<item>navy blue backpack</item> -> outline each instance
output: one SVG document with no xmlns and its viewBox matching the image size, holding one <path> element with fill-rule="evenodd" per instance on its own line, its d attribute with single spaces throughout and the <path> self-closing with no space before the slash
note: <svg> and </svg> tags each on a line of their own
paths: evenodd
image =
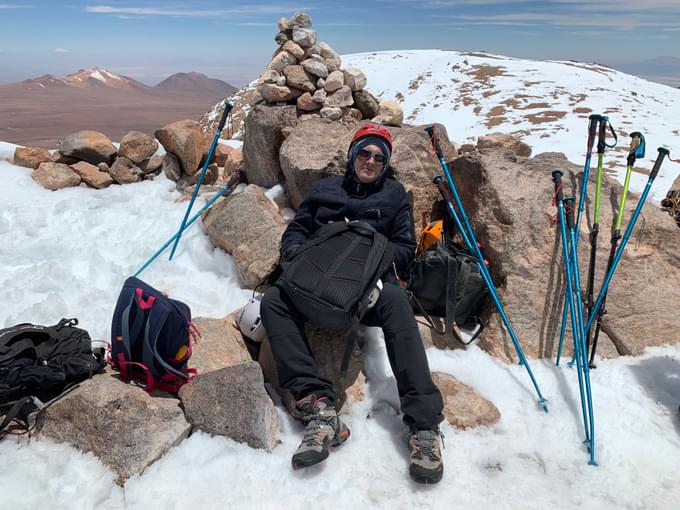
<svg viewBox="0 0 680 510">
<path fill-rule="evenodd" d="M 198 332 L 191 322 L 191 311 L 185 303 L 170 298 L 144 282 L 134 277 L 129 277 L 125 282 L 118 298 L 112 321 L 110 365 L 119 372 L 122 378 L 128 380 L 140 380 L 145 383 L 146 390 L 150 392 L 156 389 L 176 394 L 180 387 L 191 380 L 196 371 L 186 367 L 191 354 L 191 338 L 198 338 Z"/>
</svg>

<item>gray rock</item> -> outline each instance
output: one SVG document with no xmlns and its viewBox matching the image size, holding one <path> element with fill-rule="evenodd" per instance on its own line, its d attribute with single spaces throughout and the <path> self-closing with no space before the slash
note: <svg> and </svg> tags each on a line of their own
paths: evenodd
<svg viewBox="0 0 680 510">
<path fill-rule="evenodd" d="M 282 46 L 290 39 L 285 31 L 279 31 L 281 32 L 277 33 L 274 39 L 276 43 L 280 46 Z"/>
<path fill-rule="evenodd" d="M 302 111 L 307 112 L 319 110 L 322 105 L 314 101 L 312 95 L 308 92 L 304 92 L 297 100 L 297 108 Z"/>
<path fill-rule="evenodd" d="M 374 118 L 374 122 L 389 126 L 401 127 L 403 121 L 403 111 L 400 105 L 394 101 L 391 101 L 381 101 L 379 104 L 379 115 Z"/>
<path fill-rule="evenodd" d="M 118 155 L 125 157 L 138 164 L 151 157 L 158 149 L 158 142 L 152 137 L 144 133 L 136 131 L 130 131 L 122 138 L 119 146 Z"/>
<path fill-rule="evenodd" d="M 283 51 L 277 55 L 273 58 L 268 66 L 268 70 L 273 70 L 279 73 L 282 73 L 283 69 L 286 65 L 293 65 L 297 63 L 296 57 L 287 51 Z"/>
<path fill-rule="evenodd" d="M 155 155 L 150 158 L 142 162 L 139 166 L 145 176 L 151 174 L 156 173 L 161 171 L 164 159 L 164 156 L 159 155 Z"/>
<path fill-rule="evenodd" d="M 84 161 L 81 161 L 70 166 L 82 179 L 86 183 L 91 187 L 99 189 L 104 188 L 113 183 L 113 180 L 109 173 L 101 171 L 98 167 Z"/>
<path fill-rule="evenodd" d="M 203 133 L 198 122 L 191 120 L 181 120 L 169 124 L 157 130 L 155 135 L 167 152 L 176 155 L 179 161 L 183 172 L 189 175 L 193 175 L 198 171 L 201 160 L 203 156 L 203 147 L 205 143 Z"/>
<path fill-rule="evenodd" d="M 501 416 L 495 405 L 477 393 L 473 388 L 462 383 L 452 376 L 441 372 L 433 372 L 432 376 L 435 384 L 441 391 L 444 402 L 444 414 L 449 424 L 460 429 L 465 429 L 483 426 L 490 426 L 498 422 Z"/>
<path fill-rule="evenodd" d="M 150 396 L 140 387 L 122 382 L 109 370 L 88 380 L 46 409 L 39 435 L 56 442 L 66 443 L 84 452 L 92 452 L 117 475 L 117 481 L 121 486 L 130 477 L 141 474 L 147 467 L 188 436 L 191 428 L 179 406 L 179 401 L 164 394 Z"/>
<path fill-rule="evenodd" d="M 563 184 L 565 190 L 577 190 L 583 167 L 569 163 L 562 153 L 545 153 L 529 159 L 507 157 L 515 143 L 482 152 L 465 154 L 453 162 L 460 193 L 491 265 L 491 270 L 506 311 L 527 356 L 554 356 L 558 344 L 564 287 L 561 247 L 553 219 L 556 210 L 549 201 L 554 192 L 551 174 L 556 168 L 564 171 Z M 634 243 L 629 244 L 621 260 L 607 298 L 607 311 L 600 342 L 606 352 L 605 343 L 612 341 L 619 353 L 639 355 L 646 346 L 663 344 L 672 341 L 672 335 L 659 335 L 659 331 L 676 332 L 680 327 L 680 318 L 669 305 L 680 298 L 680 258 L 676 248 L 680 242 L 680 231 L 670 217 L 649 203 L 643 211 L 645 220 L 644 231 Z M 608 228 L 616 211 L 622 187 L 612 179 L 606 177 L 602 182 L 601 241 L 598 245 L 596 275 L 603 275 L 610 250 Z M 504 359 L 515 359 L 514 348 L 494 309 L 491 305 L 487 311 L 487 327 L 480 340 L 479 346 Z M 581 224 L 579 255 L 581 261 L 589 261 L 588 218 L 587 214 Z M 625 217 L 629 218 L 636 204 L 634 197 L 628 197 Z M 595 172 L 591 172 L 590 191 L 594 188 Z M 592 207 L 592 198 L 585 211 Z"/>
<path fill-rule="evenodd" d="M 332 71 L 328 76 L 325 81 L 324 86 L 325 91 L 330 93 L 335 91 L 343 87 L 344 83 L 344 73 L 340 71 Z"/>
<path fill-rule="evenodd" d="M 349 86 L 345 85 L 334 92 L 327 95 L 326 102 L 323 104 L 328 107 L 338 107 L 340 108 L 353 105 L 353 100 L 352 93 Z"/>
<path fill-rule="evenodd" d="M 261 85 L 258 89 L 262 95 L 263 98 L 269 103 L 275 103 L 286 102 L 297 98 L 302 92 L 302 90 L 300 90 L 283 86 L 266 83 Z"/>
<path fill-rule="evenodd" d="M 262 83 L 264 83 L 277 84 L 279 79 L 280 79 L 281 75 L 279 72 L 269 69 L 263 73 L 261 77 Z"/>
<path fill-rule="evenodd" d="M 292 29 L 292 40 L 302 48 L 308 48 L 316 44 L 317 38 L 317 34 L 315 31 L 308 28 L 298 28 L 296 27 Z"/>
<path fill-rule="evenodd" d="M 321 119 L 312 119 L 302 122 L 293 129 L 281 146 L 280 155 L 281 168 L 285 177 L 285 186 L 288 197 L 293 207 L 298 208 L 304 196 L 319 179 L 333 175 L 343 175 L 346 162 L 345 156 L 349 139 L 349 131 L 340 124 Z"/>
<path fill-rule="evenodd" d="M 308 73 L 325 79 L 328 75 L 328 70 L 324 63 L 318 61 L 310 58 L 309 58 L 301 62 L 301 64 Z"/>
<path fill-rule="evenodd" d="M 310 16 L 303 12 L 297 12 L 288 22 L 288 28 L 312 28 L 312 21 Z"/>
<path fill-rule="evenodd" d="M 13 164 L 28 168 L 37 169 L 41 163 L 48 162 L 54 162 L 55 159 L 48 150 L 38 147 L 16 147 L 13 158 Z"/>
<path fill-rule="evenodd" d="M 124 157 L 118 157 L 111 167 L 109 173 L 113 180 L 119 184 L 123 184 L 132 183 L 140 181 L 143 173 L 141 169 L 132 161 Z"/>
<path fill-rule="evenodd" d="M 286 84 L 290 87 L 311 93 L 315 91 L 316 89 L 309 76 L 301 65 L 289 65 L 283 68 L 283 73 L 285 77 Z"/>
<path fill-rule="evenodd" d="M 283 45 L 282 49 L 293 55 L 297 60 L 302 60 L 305 54 L 305 50 L 299 46 L 299 45 L 292 41 L 288 41 Z"/>
<path fill-rule="evenodd" d="M 343 71 L 345 78 L 345 84 L 349 86 L 353 92 L 364 89 L 367 83 L 367 79 L 363 72 L 359 69 L 355 68 L 348 68 Z"/>
<path fill-rule="evenodd" d="M 364 89 L 352 93 L 354 101 L 354 106 L 361 111 L 363 118 L 370 119 L 379 114 L 379 104 L 376 98 L 371 93 Z"/>
<path fill-rule="evenodd" d="M 279 425 L 275 408 L 271 399 L 265 390 L 262 371 L 257 362 L 249 361 L 233 366 L 224 366 L 217 370 L 203 371 L 188 384 L 180 388 L 180 396 L 188 418 L 193 425 L 209 433 L 228 436 L 237 441 L 243 442 L 255 448 L 260 448 L 270 451 L 277 445 Z"/>
<path fill-rule="evenodd" d="M 58 148 L 59 153 L 67 157 L 86 161 L 95 165 L 104 162 L 111 165 L 117 153 L 117 152 L 110 139 L 102 133 L 95 131 L 85 130 L 74 133 L 68 135 L 59 141 Z"/>
<path fill-rule="evenodd" d="M 232 195 L 214 205 L 202 219 L 206 232 L 213 243 L 232 255 L 239 274 L 241 285 L 247 288 L 253 288 L 262 281 L 264 277 L 272 271 L 278 262 L 280 238 L 285 228 L 285 224 L 275 204 L 267 198 L 259 187 L 250 184 L 243 192 Z"/>
<path fill-rule="evenodd" d="M 179 180 L 182 175 L 181 167 L 178 159 L 175 155 L 170 153 L 166 153 L 163 158 L 162 167 L 162 171 L 166 176 L 169 179 L 175 182 Z"/>
<path fill-rule="evenodd" d="M 312 99 L 313 101 L 322 105 L 326 102 L 327 95 L 326 91 L 322 89 L 319 89 L 314 92 Z"/>
<path fill-rule="evenodd" d="M 338 120 L 342 118 L 343 112 L 342 108 L 338 107 L 328 107 L 324 106 L 320 111 L 321 117 L 330 120 Z"/>
<path fill-rule="evenodd" d="M 341 71 L 342 62 L 340 57 L 336 58 L 332 58 L 322 60 L 326 66 L 326 67 L 329 72 L 340 71 Z"/>
<path fill-rule="evenodd" d="M 325 59 L 339 59 L 340 56 L 331 46 L 324 42 L 319 42 L 318 44 L 319 50 L 319 54 Z"/>
<path fill-rule="evenodd" d="M 249 182 L 265 187 L 271 187 L 278 183 L 282 176 L 279 160 L 279 149 L 283 141 L 282 128 L 297 124 L 296 105 L 283 106 L 255 105 L 245 118 L 245 134 L 243 148 L 243 160 Z"/>
<path fill-rule="evenodd" d="M 526 157 L 531 156 L 531 147 L 527 144 L 507 134 L 499 133 L 492 133 L 492 134 L 479 138 L 477 144 L 477 149 L 481 151 L 490 150 L 495 150 L 501 148 L 514 152 L 517 156 Z"/>
<path fill-rule="evenodd" d="M 40 163 L 40 166 L 31 173 L 32 179 L 45 188 L 54 191 L 67 187 L 71 187 L 78 186 L 81 182 L 81 178 L 72 168 L 65 164 L 50 162 Z"/>
</svg>

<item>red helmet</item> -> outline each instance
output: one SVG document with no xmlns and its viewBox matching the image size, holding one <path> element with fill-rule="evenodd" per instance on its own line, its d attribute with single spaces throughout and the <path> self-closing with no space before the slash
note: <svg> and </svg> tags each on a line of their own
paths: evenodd
<svg viewBox="0 0 680 510">
<path fill-rule="evenodd" d="M 365 137 L 370 136 L 376 136 L 384 139 L 387 143 L 391 152 L 392 148 L 392 138 L 389 130 L 381 126 L 371 123 L 367 123 L 359 128 L 354 134 L 352 140 L 352 144 L 357 141 Z"/>
</svg>

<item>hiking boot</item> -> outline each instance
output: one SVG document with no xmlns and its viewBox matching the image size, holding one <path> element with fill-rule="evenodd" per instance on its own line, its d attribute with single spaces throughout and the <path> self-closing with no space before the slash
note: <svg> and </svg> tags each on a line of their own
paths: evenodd
<svg viewBox="0 0 680 510">
<path fill-rule="evenodd" d="M 323 461 L 328 457 L 330 448 L 341 445 L 350 435 L 349 428 L 338 418 L 337 413 L 333 405 L 327 397 L 318 398 L 313 394 L 297 402 L 295 416 L 302 420 L 306 425 L 302 442 L 292 457 L 292 464 L 294 469 L 308 467 Z"/>
<path fill-rule="evenodd" d="M 439 482 L 443 474 L 443 466 L 440 448 L 440 437 L 441 433 L 437 430 L 420 430 L 411 432 L 409 436 L 410 454 L 410 461 L 409 474 L 416 483 L 433 484 Z"/>
</svg>

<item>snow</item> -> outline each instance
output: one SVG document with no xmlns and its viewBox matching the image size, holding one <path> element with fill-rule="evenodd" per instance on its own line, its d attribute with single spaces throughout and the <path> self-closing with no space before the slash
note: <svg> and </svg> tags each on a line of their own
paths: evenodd
<svg viewBox="0 0 680 510">
<path fill-rule="evenodd" d="M 608 115 L 617 132 L 619 141 L 617 151 L 606 152 L 604 168 L 608 170 L 610 162 L 617 179 L 623 182 L 630 132 L 641 131 L 647 139 L 647 157 L 637 161 L 636 168 L 650 169 L 657 154 L 656 147 L 663 146 L 680 152 L 680 90 L 652 82 L 595 64 L 586 64 L 568 61 L 541 61 L 517 59 L 494 54 L 435 50 L 411 50 L 343 55 L 343 67 L 359 67 L 367 77 L 367 88 L 381 100 L 397 100 L 404 111 L 405 122 L 416 124 L 439 122 L 446 126 L 449 138 L 458 143 L 476 143 L 477 138 L 493 132 L 514 133 L 531 146 L 534 154 L 557 151 L 565 153 L 569 160 L 582 166 L 585 161 L 588 115 L 594 113 Z M 680 167 L 666 162 L 654 183 L 650 197 L 657 201 L 663 198 L 679 171 Z M 640 192 L 648 180 L 646 175 L 633 172 L 630 187 L 632 191 Z M 596 156 L 591 166 L 595 168 Z"/>
<path fill-rule="evenodd" d="M 490 508 L 676 508 L 680 495 L 677 460 L 680 455 L 680 422 L 675 410 L 680 396 L 680 346 L 647 349 L 644 356 L 600 361 L 592 375 L 598 467 L 588 466 L 583 437 L 575 372 L 567 367 L 554 367 L 549 360 L 532 361 L 532 368 L 551 409 L 546 415 L 540 408 L 523 366 L 505 364 L 475 347 L 453 351 L 427 350 L 431 368 L 453 375 L 493 402 L 501 412 L 501 421 L 492 427 L 462 431 L 443 423 L 445 475 L 439 486 L 421 487 L 408 480 L 405 432 L 400 420 L 396 389 L 379 331 L 371 329 L 365 351 L 368 381 L 365 400 L 354 403 L 346 419 L 353 436 L 323 464 L 303 471 L 292 471 L 289 460 L 301 437 L 301 428 L 278 406 L 282 443 L 269 453 L 224 438 L 195 433 L 121 488 L 115 485 L 113 473 L 91 454 L 84 454 L 69 446 L 39 441 L 16 443 L 11 437 L 0 442 L 0 496 L 3 508 L 100 509 L 245 508 L 308 508 L 312 505 L 337 509 Z M 111 313 L 121 282 L 174 233 L 184 214 L 186 202 L 179 202 L 173 184 L 164 178 L 100 190 L 73 188 L 50 193 L 31 181 L 29 170 L 6 163 L 16 146 L 0 142 L 0 285 L 3 307 L 0 316 L 0 328 L 23 321 L 54 323 L 62 317 L 76 316 L 94 338 L 107 338 Z M 231 257 L 211 246 L 198 221 L 184 236 L 173 262 L 162 256 L 141 276 L 153 285 L 190 304 L 194 315 L 221 317 L 245 303 L 250 292 L 240 289 Z M 282 196 L 281 188 L 266 191 L 271 199 Z"/>
<path fill-rule="evenodd" d="M 102 75 L 98 69 L 97 69 L 90 71 L 90 77 L 106 83 L 107 79 Z"/>
</svg>

